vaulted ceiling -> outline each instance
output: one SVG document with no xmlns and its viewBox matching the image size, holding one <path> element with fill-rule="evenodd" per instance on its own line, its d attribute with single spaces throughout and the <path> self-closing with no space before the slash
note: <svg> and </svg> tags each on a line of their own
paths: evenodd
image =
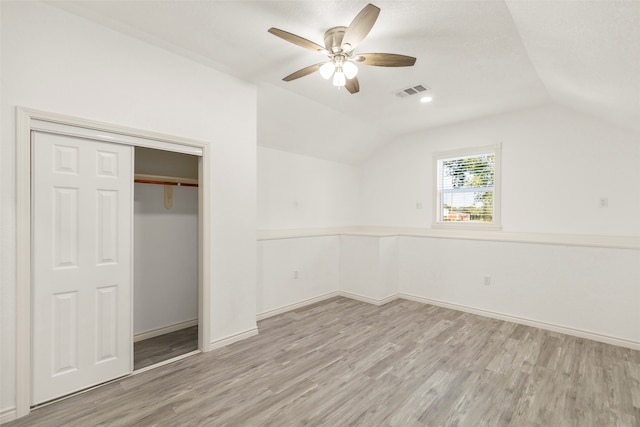
<svg viewBox="0 0 640 427">
<path fill-rule="evenodd" d="M 258 85 L 258 144 L 355 164 L 398 136 L 428 128 L 551 103 L 564 105 L 640 131 L 640 2 L 633 0 L 567 1 L 561 0 L 451 1 L 372 1 L 382 11 L 370 34 L 358 47 L 357 52 L 392 52 L 418 57 L 415 67 L 397 68 L 359 66 L 360 92 L 354 95 L 334 87 L 316 73 L 288 83 L 281 78 L 303 67 L 323 61 L 327 57 L 286 42 L 266 32 L 273 26 L 322 44 L 324 31 L 338 25 L 347 26 L 367 1 L 130 1 L 56 1 L 51 4 L 193 59 Z M 401 98 L 395 94 L 401 89 L 419 84 L 427 86 L 434 99 L 430 104 L 421 104 L 417 96 Z"/>
</svg>

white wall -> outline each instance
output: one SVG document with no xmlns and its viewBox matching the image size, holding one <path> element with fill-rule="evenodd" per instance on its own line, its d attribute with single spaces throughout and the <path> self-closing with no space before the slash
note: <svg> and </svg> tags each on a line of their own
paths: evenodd
<svg viewBox="0 0 640 427">
<path fill-rule="evenodd" d="M 2 1 L 1 6 L 1 146 L 1 281 L 0 290 L 2 302 L 0 411 L 15 405 L 15 286 L 29 286 L 16 283 L 15 252 L 15 107 L 20 106 L 211 142 L 207 151 L 212 176 L 209 185 L 211 192 L 212 245 L 209 249 L 213 286 L 211 298 L 211 342 L 254 328 L 256 311 L 256 243 L 255 238 L 256 208 L 256 90 L 254 86 L 153 46 L 107 29 L 43 3 Z"/>
<path fill-rule="evenodd" d="M 394 236 L 386 237 L 356 236 L 342 235 L 340 239 L 339 275 L 339 289 L 355 296 L 378 303 L 388 297 L 392 297 L 398 293 L 398 238 Z"/>
<path fill-rule="evenodd" d="M 367 235 L 324 236 L 260 241 L 260 276 L 265 283 L 258 284 L 269 311 L 336 291 L 377 305 L 398 296 L 509 319 L 580 336 L 640 349 L 640 312 L 637 305 L 640 300 L 640 250 L 611 247 L 603 240 L 601 246 L 582 246 L 571 243 L 508 242 L 486 239 L 395 236 Z M 295 280 L 291 274 L 297 267 L 307 271 L 302 280 Z M 487 275 L 490 279 L 487 286 L 484 281 Z"/>
<path fill-rule="evenodd" d="M 385 147 L 362 165 L 363 224 L 408 227 L 431 227 L 433 214 L 433 180 L 432 153 L 439 151 L 502 143 L 502 223 L 504 231 L 521 232 L 640 236 L 640 167 L 640 136 L 613 125 L 559 106 L 552 106 L 511 113 L 440 128 L 409 136 Z M 608 198 L 609 208 L 599 208 L 600 197 Z M 423 209 L 415 209 L 418 202 L 423 204 Z"/>
<path fill-rule="evenodd" d="M 278 229 L 351 226 L 359 222 L 360 194 L 360 179 L 359 168 L 355 166 L 262 147 L 258 147 L 257 175 L 258 179 L 258 229 Z"/>
<path fill-rule="evenodd" d="M 640 250 L 517 243 L 412 237 L 401 237 L 399 244 L 399 293 L 525 319 L 634 342 L 636 346 L 640 346 L 640 311 L 638 307 L 640 297 Z M 490 276 L 490 285 L 484 285 L 484 276 Z"/>
<path fill-rule="evenodd" d="M 258 179 L 257 228 L 261 230 L 312 228 L 326 228 L 351 226 L 357 223 L 360 203 L 360 174 L 357 166 L 325 160 L 258 146 L 257 175 Z M 338 290 L 339 274 L 338 270 L 339 240 L 336 235 L 317 238 L 301 238 L 278 240 L 263 240 L 258 243 L 258 313 L 276 312 L 284 307 L 329 294 Z M 298 271 L 296 279 L 293 273 Z"/>
<path fill-rule="evenodd" d="M 258 242 L 258 299 L 257 312 L 261 314 L 273 311 L 305 301 L 330 294 L 338 290 L 339 277 L 338 270 L 339 236 L 323 236 L 319 237 L 272 240 L 266 240 Z"/>
<path fill-rule="evenodd" d="M 198 187 L 173 187 L 173 207 L 169 209 L 164 208 L 164 185 L 134 184 L 134 335 L 196 319 L 198 314 Z"/>
</svg>

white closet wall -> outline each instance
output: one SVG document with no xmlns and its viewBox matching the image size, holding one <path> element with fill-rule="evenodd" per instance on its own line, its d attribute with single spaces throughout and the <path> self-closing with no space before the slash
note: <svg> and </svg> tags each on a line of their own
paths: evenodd
<svg viewBox="0 0 640 427">
<path fill-rule="evenodd" d="M 135 335 L 197 319 L 198 271 L 198 187 L 173 186 L 173 207 L 169 209 L 164 208 L 164 185 L 135 183 L 134 188 L 134 335 Z M 136 148 L 136 173 L 197 178 L 197 157 L 156 150 Z"/>
</svg>

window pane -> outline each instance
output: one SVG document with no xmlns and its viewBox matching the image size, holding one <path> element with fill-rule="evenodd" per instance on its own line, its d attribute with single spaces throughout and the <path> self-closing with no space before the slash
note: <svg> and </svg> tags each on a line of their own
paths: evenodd
<svg viewBox="0 0 640 427">
<path fill-rule="evenodd" d="M 467 222 L 471 221 L 490 222 L 493 220 L 493 191 L 477 192 L 470 191 L 466 192 L 441 192 L 442 221 L 451 222 Z"/>
<path fill-rule="evenodd" d="M 478 154 L 440 159 L 437 161 L 438 185 L 437 189 L 439 200 L 437 216 L 439 222 L 450 223 L 454 222 L 463 223 L 492 223 L 494 219 L 495 153 L 488 153 Z"/>
<path fill-rule="evenodd" d="M 463 188 L 486 187 L 494 186 L 494 179 L 495 157 L 492 155 L 480 155 L 476 156 L 442 160 L 443 181 L 441 188 Z"/>
</svg>

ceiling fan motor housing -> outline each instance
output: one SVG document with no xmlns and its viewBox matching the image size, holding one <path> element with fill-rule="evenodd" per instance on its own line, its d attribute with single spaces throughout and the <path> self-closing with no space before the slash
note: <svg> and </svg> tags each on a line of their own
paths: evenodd
<svg viewBox="0 0 640 427">
<path fill-rule="evenodd" d="M 332 53 L 337 53 L 342 51 L 342 43 L 347 27 L 341 26 L 337 26 L 339 27 L 334 27 L 326 31 L 324 35 L 324 40 L 325 46 L 328 51 Z"/>
</svg>

